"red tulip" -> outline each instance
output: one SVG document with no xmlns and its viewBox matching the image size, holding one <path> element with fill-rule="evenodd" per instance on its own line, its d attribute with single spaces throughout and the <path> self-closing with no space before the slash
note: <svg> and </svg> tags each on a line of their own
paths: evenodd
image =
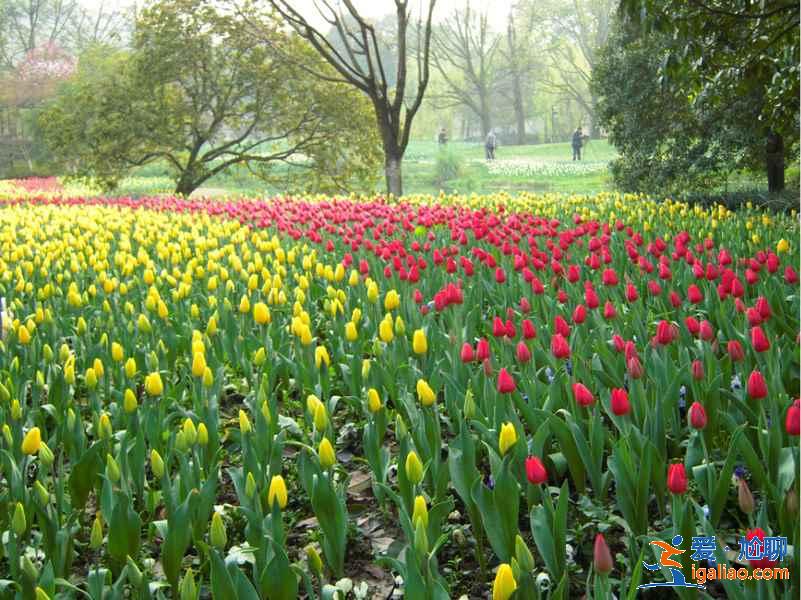
<svg viewBox="0 0 801 600">
<path fill-rule="evenodd" d="M 476 359 L 483 362 L 489 358 L 490 354 L 490 350 L 489 343 L 486 338 L 480 338 L 477 344 L 476 351 Z"/>
<path fill-rule="evenodd" d="M 699 337 L 703 340 L 707 341 L 711 341 L 715 336 L 715 334 L 711 324 L 707 319 L 701 322 L 699 330 Z"/>
<path fill-rule="evenodd" d="M 687 293 L 687 297 L 690 302 L 694 304 L 700 303 L 703 299 L 703 294 L 696 284 L 691 284 L 688 288 Z"/>
<path fill-rule="evenodd" d="M 498 377 L 497 389 L 499 393 L 505 394 L 514 392 L 516 388 L 515 382 L 513 378 L 505 368 L 501 368 Z"/>
<path fill-rule="evenodd" d="M 516 357 L 519 362 L 523 363 L 527 363 L 531 358 L 531 353 L 525 342 L 521 341 L 516 345 Z"/>
<path fill-rule="evenodd" d="M 613 304 L 607 300 L 604 307 L 603 315 L 605 319 L 610 320 L 616 318 L 616 311 Z"/>
<path fill-rule="evenodd" d="M 495 274 L 495 279 L 498 284 L 503 284 L 506 280 L 506 276 L 505 271 L 501 268 L 500 267 L 496 269 Z"/>
<path fill-rule="evenodd" d="M 768 395 L 768 391 L 766 383 L 763 376 L 759 370 L 753 370 L 750 375 L 747 382 L 747 393 L 750 398 L 755 399 L 763 399 Z"/>
<path fill-rule="evenodd" d="M 593 553 L 593 566 L 596 572 L 605 575 L 611 572 L 614 567 L 611 552 L 603 534 L 598 533 L 595 538 Z"/>
<path fill-rule="evenodd" d="M 660 284 L 655 280 L 649 280 L 648 285 L 649 293 L 653 296 L 659 296 L 662 291 Z"/>
<path fill-rule="evenodd" d="M 618 416 L 622 416 L 626 415 L 630 412 L 631 408 L 628 396 L 628 394 L 624 388 L 614 388 L 611 392 L 610 405 L 613 413 Z"/>
<path fill-rule="evenodd" d="M 755 308 L 757 309 L 763 320 L 769 319 L 772 315 L 772 310 L 768 301 L 763 295 L 757 298 L 755 304 Z"/>
<path fill-rule="evenodd" d="M 474 354 L 472 346 L 466 341 L 462 346 L 460 355 L 462 363 L 471 363 L 474 359 Z"/>
<path fill-rule="evenodd" d="M 799 436 L 801 433 L 801 400 L 796 399 L 787 410 L 785 425 L 786 432 L 792 436 Z"/>
<path fill-rule="evenodd" d="M 595 399 L 593 395 L 588 388 L 587 388 L 581 383 L 574 383 L 572 386 L 573 394 L 576 401 L 579 405 L 587 407 L 593 404 Z"/>
<path fill-rule="evenodd" d="M 672 324 L 665 320 L 663 320 L 658 323 L 655 339 L 657 344 L 662 345 L 670 344 L 674 338 L 674 330 Z"/>
<path fill-rule="evenodd" d="M 754 529 L 750 529 L 746 531 L 746 541 L 749 542 L 755 538 L 761 541 L 759 545 L 761 555 L 764 548 L 765 531 L 759 527 Z M 776 564 L 777 561 L 764 558 L 759 559 L 748 560 L 750 566 L 754 568 L 769 568 Z"/>
<path fill-rule="evenodd" d="M 496 316 L 493 321 L 493 326 L 492 333 L 494 337 L 502 337 L 506 335 L 506 331 L 504 323 L 500 317 Z"/>
<path fill-rule="evenodd" d="M 570 357 L 570 347 L 565 337 L 558 333 L 555 333 L 551 339 L 551 351 L 554 356 L 559 359 L 565 359 Z"/>
<path fill-rule="evenodd" d="M 519 303 L 520 309 L 523 314 L 527 314 L 531 309 L 531 306 L 529 301 L 526 297 L 522 297 Z"/>
<path fill-rule="evenodd" d="M 753 327 L 758 326 L 763 320 L 762 316 L 758 310 L 754 307 L 749 307 L 746 311 L 746 316 L 750 326 Z"/>
<path fill-rule="evenodd" d="M 554 331 L 564 337 L 568 337 L 570 334 L 570 327 L 566 321 L 561 315 L 557 315 L 554 320 Z"/>
<path fill-rule="evenodd" d="M 636 288 L 632 283 L 628 283 L 626 287 L 626 291 L 625 295 L 628 302 L 633 302 L 637 300 L 639 296 Z"/>
<path fill-rule="evenodd" d="M 681 298 L 676 291 L 671 291 L 669 295 L 669 300 L 673 308 L 677 308 L 681 306 L 682 302 Z"/>
<path fill-rule="evenodd" d="M 755 351 L 760 353 L 766 351 L 770 348 L 770 343 L 762 328 L 757 326 L 751 328 L 751 342 Z"/>
<path fill-rule="evenodd" d="M 593 309 L 597 308 L 600 303 L 598 296 L 594 289 L 590 288 L 585 290 L 585 302 L 588 308 Z"/>
<path fill-rule="evenodd" d="M 694 360 L 692 364 L 692 375 L 694 380 L 700 380 L 704 379 L 704 367 L 703 363 L 699 360 Z"/>
<path fill-rule="evenodd" d="M 707 423 L 707 416 L 703 405 L 696 401 L 691 406 L 688 412 L 689 422 L 692 427 L 699 430 L 704 429 Z"/>
<path fill-rule="evenodd" d="M 628 359 L 626 364 L 629 377 L 635 380 L 639 379 L 643 376 L 644 372 L 641 362 L 638 357 L 635 356 Z"/>
<path fill-rule="evenodd" d="M 484 373 L 487 378 L 492 377 L 493 373 L 493 368 L 491 360 L 489 358 L 482 360 L 482 365 Z"/>
<path fill-rule="evenodd" d="M 602 283 L 607 286 L 615 286 L 618 282 L 618 278 L 616 272 L 612 269 L 605 269 L 602 274 Z"/>
<path fill-rule="evenodd" d="M 533 456 L 529 456 L 525 462 L 526 475 L 528 480 L 531 484 L 538 485 L 547 482 L 548 478 L 548 474 L 546 469 L 540 458 Z"/>
<path fill-rule="evenodd" d="M 742 346 L 738 340 L 730 340 L 727 344 L 727 351 L 730 358 L 733 362 L 741 362 L 744 358 L 744 352 Z"/>
<path fill-rule="evenodd" d="M 586 310 L 583 304 L 580 304 L 575 307 L 572 317 L 574 323 L 578 324 L 582 324 L 586 319 Z"/>
<path fill-rule="evenodd" d="M 536 329 L 533 323 L 528 319 L 524 319 L 521 324 L 523 336 L 526 340 L 536 338 Z"/>
<path fill-rule="evenodd" d="M 792 266 L 788 265 L 785 269 L 784 276 L 786 283 L 793 284 L 798 283 L 799 279 L 798 274 Z"/>
<path fill-rule="evenodd" d="M 557 294 L 557 300 L 559 304 L 564 304 L 568 301 L 568 297 L 566 292 L 562 289 L 560 289 Z"/>
<path fill-rule="evenodd" d="M 698 320 L 691 316 L 687 316 L 685 320 L 685 325 L 689 333 L 694 336 L 697 336 L 700 330 L 700 324 Z"/>
<path fill-rule="evenodd" d="M 612 337 L 612 342 L 614 347 L 617 352 L 623 352 L 625 348 L 625 342 L 623 338 L 618 334 L 614 334 Z"/>
<path fill-rule="evenodd" d="M 686 493 L 688 486 L 688 481 L 683 463 L 676 463 L 669 465 L 667 475 L 667 486 L 671 493 L 679 495 Z"/>
</svg>

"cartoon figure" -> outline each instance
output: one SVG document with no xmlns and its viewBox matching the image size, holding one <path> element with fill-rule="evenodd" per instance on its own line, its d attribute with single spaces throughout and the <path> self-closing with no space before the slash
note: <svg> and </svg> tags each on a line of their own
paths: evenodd
<svg viewBox="0 0 801 600">
<path fill-rule="evenodd" d="M 682 565 L 670 557 L 674 555 L 680 555 L 686 551 L 677 547 L 682 543 L 683 539 L 682 535 L 675 535 L 672 540 L 672 545 L 660 540 L 650 542 L 650 544 L 656 546 L 662 550 L 658 563 L 653 564 L 649 564 L 643 561 L 643 566 L 650 571 L 656 571 L 664 567 L 668 567 L 672 576 L 672 580 L 664 583 L 660 583 L 644 584 L 637 587 L 639 588 L 666 587 L 684 587 L 705 589 L 703 585 L 688 583 L 680 569 Z"/>
</svg>

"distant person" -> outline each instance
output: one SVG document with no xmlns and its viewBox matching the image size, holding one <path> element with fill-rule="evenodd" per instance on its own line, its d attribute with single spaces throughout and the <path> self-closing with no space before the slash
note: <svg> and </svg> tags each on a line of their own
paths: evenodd
<svg viewBox="0 0 801 600">
<path fill-rule="evenodd" d="M 443 146 L 448 143 L 448 139 L 446 130 L 443 126 L 439 132 L 437 138 L 437 139 L 439 146 Z"/>
<path fill-rule="evenodd" d="M 485 152 L 487 160 L 495 160 L 495 151 L 498 144 L 496 135 L 494 130 L 490 130 L 485 142 Z"/>
<path fill-rule="evenodd" d="M 573 134 L 571 143 L 573 152 L 573 161 L 581 160 L 581 151 L 583 143 L 584 138 L 581 127 L 578 127 Z"/>
</svg>

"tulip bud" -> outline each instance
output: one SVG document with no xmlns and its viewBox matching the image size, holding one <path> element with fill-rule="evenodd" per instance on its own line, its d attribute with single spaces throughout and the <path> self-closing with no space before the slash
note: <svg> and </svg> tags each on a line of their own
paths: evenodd
<svg viewBox="0 0 801 600">
<path fill-rule="evenodd" d="M 41 447 L 41 435 L 39 427 L 32 427 L 26 434 L 23 440 L 21 448 L 24 454 L 29 455 L 37 454 Z"/>
<path fill-rule="evenodd" d="M 64 378 L 65 382 L 69 385 L 74 385 L 75 381 L 75 374 L 74 363 L 71 361 L 64 365 Z"/>
<path fill-rule="evenodd" d="M 127 378 L 131 379 L 134 377 L 137 371 L 137 367 L 135 359 L 131 357 L 126 360 L 124 368 L 125 373 Z"/>
<path fill-rule="evenodd" d="M 141 571 L 138 567 L 133 559 L 128 555 L 126 557 L 126 563 L 128 570 L 128 578 L 134 587 L 138 588 L 142 585 L 143 576 Z"/>
<path fill-rule="evenodd" d="M 418 519 L 415 526 L 414 543 L 414 547 L 419 556 L 423 557 L 427 556 L 429 548 L 429 544 L 426 531 L 426 526 L 423 524 L 422 519 Z"/>
<path fill-rule="evenodd" d="M 310 545 L 306 547 L 305 552 L 306 552 L 307 560 L 310 568 L 318 577 L 322 577 L 323 564 L 320 555 L 314 547 Z"/>
<path fill-rule="evenodd" d="M 42 442 L 39 449 L 38 455 L 40 460 L 44 466 L 48 468 L 52 466 L 54 462 L 54 455 L 52 451 L 46 443 Z"/>
<path fill-rule="evenodd" d="M 322 469 L 330 469 L 336 462 L 336 457 L 334 449 L 327 437 L 323 437 L 319 445 L 318 452 L 318 456 Z"/>
<path fill-rule="evenodd" d="M 50 495 L 48 491 L 42 484 L 38 479 L 34 484 L 34 490 L 37 495 L 39 501 L 42 506 L 49 504 L 50 499 Z"/>
<path fill-rule="evenodd" d="M 145 388 L 148 394 L 155 397 L 162 394 L 164 389 L 160 373 L 157 371 L 146 376 L 145 381 Z"/>
<path fill-rule="evenodd" d="M 49 344 L 44 344 L 42 350 L 43 358 L 46 363 L 50 363 L 54 357 L 54 353 L 52 349 Z"/>
<path fill-rule="evenodd" d="M 247 497 L 252 499 L 256 492 L 257 485 L 254 477 L 252 473 L 248 472 L 246 479 L 245 488 L 245 493 Z"/>
<path fill-rule="evenodd" d="M 517 434 L 514 425 L 508 422 L 503 424 L 502 424 L 499 436 L 499 448 L 501 456 L 505 456 L 509 449 L 515 445 L 517 441 Z"/>
<path fill-rule="evenodd" d="M 204 387 L 211 388 L 214 382 L 214 377 L 212 372 L 210 368 L 206 367 L 203 375 L 203 379 L 202 379 Z"/>
<path fill-rule="evenodd" d="M 476 406 L 472 390 L 469 386 L 465 394 L 465 398 L 463 408 L 463 414 L 466 420 L 474 419 L 476 412 Z"/>
<path fill-rule="evenodd" d="M 423 379 L 418 379 L 416 386 L 417 395 L 419 400 L 424 407 L 429 407 L 436 401 L 436 395 L 428 383 Z"/>
<path fill-rule="evenodd" d="M 612 571 L 614 565 L 610 549 L 602 533 L 598 533 L 595 538 L 593 556 L 593 564 L 595 571 L 602 575 L 606 575 Z"/>
<path fill-rule="evenodd" d="M 250 432 L 252 428 L 250 421 L 246 412 L 240 409 L 238 415 L 240 432 L 244 435 Z"/>
<path fill-rule="evenodd" d="M 328 424 L 328 416 L 326 408 L 324 404 L 321 401 L 316 407 L 314 411 L 313 418 L 314 425 L 317 431 L 324 431 Z"/>
<path fill-rule="evenodd" d="M 424 529 L 428 527 L 429 519 L 427 505 L 425 499 L 422 495 L 418 495 L 415 497 L 412 517 L 412 523 L 416 528 L 418 521 L 422 521 Z"/>
<path fill-rule="evenodd" d="M 194 424 L 190 418 L 186 418 L 183 423 L 182 429 L 184 436 L 184 438 L 188 446 L 194 445 L 197 440 L 197 431 Z"/>
<path fill-rule="evenodd" d="M 422 329 L 416 329 L 413 335 L 413 350 L 416 354 L 421 355 L 425 354 L 428 350 L 428 346 L 425 331 Z"/>
<path fill-rule="evenodd" d="M 211 521 L 209 538 L 211 545 L 220 550 L 224 550 L 227 543 L 227 534 L 220 512 L 214 511 Z"/>
<path fill-rule="evenodd" d="M 534 568 L 534 561 L 533 556 L 522 537 L 518 534 L 515 538 L 515 558 L 521 569 L 525 572 L 531 572 Z"/>
<path fill-rule="evenodd" d="M 288 500 L 288 496 L 285 481 L 281 475 L 274 475 L 271 480 L 268 491 L 268 504 L 271 508 L 276 502 L 280 509 L 285 509 Z"/>
<path fill-rule="evenodd" d="M 35 589 L 35 600 L 51 600 L 49 596 L 43 588 L 39 586 L 38 585 Z"/>
<path fill-rule="evenodd" d="M 16 421 L 19 421 L 22 417 L 22 411 L 21 406 L 18 399 L 13 399 L 11 406 L 11 418 Z"/>
<path fill-rule="evenodd" d="M 152 449 L 150 455 L 151 470 L 153 474 L 156 479 L 160 479 L 164 476 L 165 470 L 165 465 L 163 460 L 159 453 L 154 449 Z"/>
<path fill-rule="evenodd" d="M 367 379 L 369 375 L 371 366 L 371 361 L 368 359 L 363 359 L 362 364 L 361 374 L 363 379 Z"/>
<path fill-rule="evenodd" d="M 738 485 L 738 503 L 741 510 L 747 514 L 751 514 L 755 508 L 755 503 L 753 495 L 745 479 L 741 478 L 740 477 Z"/>
<path fill-rule="evenodd" d="M 507 600 L 513 595 L 517 588 L 517 584 L 515 580 L 512 568 L 509 564 L 503 563 L 498 568 L 493 585 L 493 592 L 492 596 L 493 600 Z"/>
<path fill-rule="evenodd" d="M 7 446 L 11 447 L 14 442 L 11 430 L 8 424 L 3 424 L 2 429 L 2 434 L 4 439 Z"/>
<path fill-rule="evenodd" d="M 106 465 L 106 471 L 105 469 L 106 477 L 113 483 L 117 483 L 120 479 L 121 475 L 119 467 L 117 463 L 111 454 L 107 454 Z"/>
<path fill-rule="evenodd" d="M 137 410 L 138 406 L 138 402 L 135 393 L 129 388 L 127 388 L 124 393 L 123 405 L 124 411 L 128 414 L 133 414 Z"/>
<path fill-rule="evenodd" d="M 396 413 L 395 422 L 395 436 L 397 440 L 401 440 L 408 434 L 408 430 L 404 421 L 400 413 Z"/>
<path fill-rule="evenodd" d="M 687 491 L 688 483 L 684 463 L 675 463 L 668 466 L 667 481 L 667 486 L 671 493 L 678 495 L 683 494 Z"/>
<path fill-rule="evenodd" d="M 179 596 L 180 600 L 197 600 L 198 594 L 193 572 L 191 568 L 189 568 L 179 584 Z"/>
<path fill-rule="evenodd" d="M 691 427 L 699 430 L 705 428 L 707 424 L 707 416 L 704 408 L 700 403 L 696 401 L 691 406 L 688 412 L 688 417 Z"/>
<path fill-rule="evenodd" d="M 101 518 L 100 513 L 97 513 L 92 526 L 90 536 L 90 546 L 93 550 L 97 550 L 102 545 L 103 541 L 103 526 Z"/>
<path fill-rule="evenodd" d="M 104 413 L 100 416 L 98 423 L 98 435 L 99 439 L 103 440 L 107 440 L 111 438 L 113 433 L 111 423 L 108 414 Z"/>
<path fill-rule="evenodd" d="M 406 476 L 412 485 L 417 485 L 422 481 L 424 473 L 424 467 L 416 452 L 412 450 L 407 455 L 405 463 L 405 470 Z"/>
<path fill-rule="evenodd" d="M 254 365 L 258 366 L 262 366 L 266 360 L 266 352 L 264 347 L 260 347 L 254 354 L 253 361 Z"/>
<path fill-rule="evenodd" d="M 75 426 L 76 422 L 76 416 L 72 408 L 67 409 L 67 426 L 68 430 L 73 430 Z"/>
<path fill-rule="evenodd" d="M 21 567 L 24 574 L 28 581 L 32 582 L 36 582 L 39 578 L 39 571 L 33 563 L 30 558 L 26 553 L 21 559 Z"/>
<path fill-rule="evenodd" d="M 635 380 L 639 379 L 643 376 L 644 372 L 642 365 L 638 357 L 632 355 L 627 361 L 627 371 L 630 378 Z"/>
<path fill-rule="evenodd" d="M 197 428 L 197 442 L 201 447 L 205 447 L 209 441 L 209 437 L 208 430 L 204 423 L 201 422 Z"/>
<path fill-rule="evenodd" d="M 188 449 L 188 444 L 186 438 L 182 429 L 179 429 L 175 437 L 175 446 L 178 451 L 182 452 L 186 452 Z"/>
<path fill-rule="evenodd" d="M 12 531 L 18 536 L 22 536 L 26 530 L 27 526 L 25 511 L 22 503 L 18 502 L 17 501 L 12 518 Z"/>
<path fill-rule="evenodd" d="M 368 391 L 368 410 L 374 414 L 381 410 L 382 406 L 381 400 L 378 391 L 374 388 L 370 388 Z"/>
</svg>

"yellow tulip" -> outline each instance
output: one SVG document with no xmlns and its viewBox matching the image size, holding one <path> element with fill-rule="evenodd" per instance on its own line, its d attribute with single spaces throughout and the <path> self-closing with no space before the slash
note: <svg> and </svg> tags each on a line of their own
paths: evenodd
<svg viewBox="0 0 801 600">
<path fill-rule="evenodd" d="M 395 309 L 399 307 L 400 303 L 400 296 L 396 290 L 392 289 L 393 290 L 389 290 L 385 296 L 384 303 L 385 310 L 390 311 Z"/>
<path fill-rule="evenodd" d="M 238 415 L 239 423 L 239 427 L 242 434 L 245 434 L 250 432 L 252 428 L 250 421 L 246 412 L 240 409 Z"/>
<path fill-rule="evenodd" d="M 41 438 L 41 433 L 39 427 L 32 427 L 26 434 L 23 440 L 21 448 L 23 453 L 27 455 L 32 455 L 38 453 L 42 443 Z"/>
<path fill-rule="evenodd" d="M 789 243 L 786 239 L 782 238 L 777 244 L 776 248 L 776 252 L 779 253 L 784 253 L 788 252 L 790 248 L 790 244 Z"/>
<path fill-rule="evenodd" d="M 271 478 L 271 480 L 268 491 L 268 504 L 271 508 L 276 502 L 280 509 L 285 509 L 288 499 L 287 488 L 284 480 L 281 475 L 276 475 Z"/>
<path fill-rule="evenodd" d="M 345 326 L 345 337 L 347 341 L 352 342 L 356 341 L 358 338 L 358 333 L 356 325 L 353 321 L 349 321 Z"/>
<path fill-rule="evenodd" d="M 121 362 L 124 357 L 124 351 L 121 345 L 113 341 L 111 349 L 112 360 L 116 362 Z"/>
<path fill-rule="evenodd" d="M 412 517 L 412 525 L 416 528 L 419 520 L 424 528 L 428 528 L 429 516 L 425 499 L 422 495 L 418 495 L 415 497 Z"/>
<path fill-rule="evenodd" d="M 160 396 L 163 392 L 163 383 L 159 372 L 154 372 L 146 376 L 145 381 L 145 388 L 148 394 L 152 396 Z"/>
<path fill-rule="evenodd" d="M 381 400 L 378 391 L 374 388 L 370 388 L 368 391 L 368 408 L 371 413 L 375 413 L 382 409 L 382 405 Z"/>
<path fill-rule="evenodd" d="M 434 403 L 436 399 L 436 395 L 428 383 L 423 379 L 418 379 L 416 386 L 417 395 L 419 400 L 423 406 L 428 407 Z"/>
<path fill-rule="evenodd" d="M 315 364 L 318 369 L 320 368 L 322 363 L 325 363 L 326 367 L 330 366 L 330 357 L 327 350 L 324 346 L 318 346 L 315 350 Z"/>
<path fill-rule="evenodd" d="M 204 354 L 201 352 L 195 352 L 193 358 L 191 370 L 193 377 L 199 378 L 203 376 L 205 372 L 207 366 Z"/>
<path fill-rule="evenodd" d="M 250 302 L 247 296 L 243 295 L 241 298 L 239 306 L 239 313 L 246 314 L 250 312 Z"/>
<path fill-rule="evenodd" d="M 421 355 L 426 353 L 428 348 L 426 336 L 424 329 L 416 329 L 413 335 L 413 351 L 417 354 Z"/>
<path fill-rule="evenodd" d="M 418 484 L 423 480 L 424 469 L 423 465 L 415 451 L 411 450 L 407 455 L 405 463 L 405 472 L 408 480 L 414 485 Z"/>
<path fill-rule="evenodd" d="M 31 335 L 26 325 L 20 325 L 17 334 L 19 343 L 23 345 L 29 344 L 31 340 Z"/>
<path fill-rule="evenodd" d="M 131 414 L 136 411 L 138 406 L 138 402 L 135 393 L 130 389 L 126 389 L 124 393 L 124 400 L 123 405 L 124 409 L 127 414 Z"/>
<path fill-rule="evenodd" d="M 320 463 L 323 469 L 330 469 L 336 462 L 336 457 L 334 449 L 327 437 L 323 437 L 319 445 L 318 452 Z"/>
<path fill-rule="evenodd" d="M 516 590 L 517 586 L 511 566 L 506 563 L 504 563 L 499 566 L 493 585 L 493 600 L 508 600 Z"/>
<path fill-rule="evenodd" d="M 271 315 L 268 307 L 265 303 L 261 302 L 257 302 L 253 308 L 253 313 L 254 319 L 257 324 L 262 325 L 267 324 L 271 322 Z"/>
<path fill-rule="evenodd" d="M 313 420 L 315 427 L 318 431 L 322 431 L 326 429 L 328 422 L 328 417 L 326 407 L 321 401 L 316 407 L 313 416 Z"/>
<path fill-rule="evenodd" d="M 504 456 L 510 448 L 514 446 L 517 441 L 517 436 L 516 431 L 512 423 L 507 422 L 507 423 L 502 424 L 500 433 L 499 434 L 499 447 L 501 456 Z"/>
<path fill-rule="evenodd" d="M 381 340 L 386 343 L 390 343 L 394 339 L 393 324 L 392 320 L 386 318 L 381 321 L 379 328 L 379 336 Z"/>
<path fill-rule="evenodd" d="M 126 375 L 130 380 L 134 377 L 137 371 L 137 367 L 135 359 L 131 356 L 125 363 L 124 370 Z"/>
</svg>

